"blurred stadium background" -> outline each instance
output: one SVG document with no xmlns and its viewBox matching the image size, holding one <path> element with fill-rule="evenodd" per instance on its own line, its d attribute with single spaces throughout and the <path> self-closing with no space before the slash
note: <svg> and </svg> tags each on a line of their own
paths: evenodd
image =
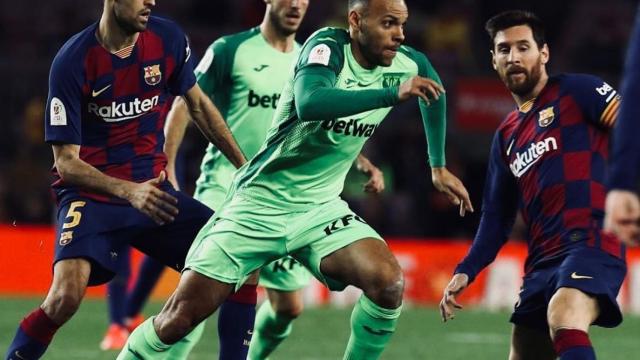
<svg viewBox="0 0 640 360">
<path fill-rule="evenodd" d="M 443 196 L 433 192 L 425 161 L 426 145 L 416 104 L 398 105 L 369 142 L 365 153 L 386 173 L 387 189 L 381 197 L 362 194 L 361 179 L 354 173 L 343 194 L 357 212 L 390 241 L 408 276 L 407 296 L 409 308 L 401 320 L 398 333 L 383 358 L 498 359 L 507 357 L 509 336 L 508 311 L 516 300 L 524 253 L 521 224 L 515 224 L 512 241 L 492 267 L 481 276 L 464 299 L 472 307 L 451 324 L 441 325 L 434 306 L 456 263 L 464 253 L 479 221 L 479 213 L 460 219 Z M 464 180 L 479 210 L 490 140 L 496 125 L 515 104 L 490 67 L 489 41 L 483 29 L 484 20 L 497 12 L 518 7 L 534 11 L 545 21 L 551 53 L 550 73 L 587 72 L 600 76 L 618 88 L 625 50 L 637 3 L 629 0 L 536 0 L 511 1 L 501 0 L 406 0 L 411 14 L 406 29 L 406 43 L 425 52 L 443 79 L 448 95 L 448 167 Z M 20 318 L 42 298 L 49 285 L 53 235 L 51 228 L 54 206 L 49 188 L 52 157 L 50 147 L 43 143 L 43 123 L 49 66 L 58 48 L 72 35 L 98 19 L 103 1 L 65 0 L 31 2 L 0 0 L 0 57 L 0 96 L 3 112 L 0 141 L 0 351 L 3 355 Z M 275 359 L 338 359 L 348 336 L 349 305 L 356 296 L 351 292 L 330 295 L 316 283 L 304 293 L 309 305 L 319 305 L 301 317 L 292 336 L 275 355 Z M 200 56 L 215 38 L 260 24 L 265 7 L 261 0 L 212 1 L 208 0 L 158 0 L 154 14 L 174 18 L 189 34 L 194 55 Z M 109 359 L 116 355 L 99 351 L 98 343 L 107 326 L 106 304 L 102 300 L 104 288 L 90 290 L 90 299 L 71 322 L 58 335 L 45 359 Z M 619 300 L 629 315 L 622 326 L 612 331 L 595 331 L 594 340 L 601 359 L 632 359 L 640 352 L 640 252 L 630 255 L 629 275 Z M 297 38 L 299 42 L 322 26 L 345 26 L 347 0 L 310 0 L 310 7 Z M 191 129 L 181 150 L 183 158 L 182 180 L 188 193 L 192 191 L 205 143 L 197 130 Z M 147 313 L 155 313 L 175 284 L 176 274 L 166 274 Z M 214 324 L 191 358 L 195 359 L 215 358 Z"/>
</svg>

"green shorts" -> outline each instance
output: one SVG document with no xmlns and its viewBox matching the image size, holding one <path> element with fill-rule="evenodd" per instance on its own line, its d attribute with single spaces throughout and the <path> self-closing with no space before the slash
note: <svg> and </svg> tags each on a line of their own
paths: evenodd
<svg viewBox="0 0 640 360">
<path fill-rule="evenodd" d="M 252 272 L 275 260 L 291 255 L 308 269 L 317 279 L 325 284 L 332 290 L 342 290 L 346 285 L 321 275 L 319 262 L 326 256 L 352 243 L 365 238 L 383 239 L 365 221 L 350 210 L 346 202 L 338 198 L 305 211 L 294 210 L 271 207 L 259 201 L 237 195 L 224 204 L 221 208 L 200 231 L 193 243 L 187 257 L 185 267 L 222 282 L 236 284 L 236 288 L 240 287 Z"/>
<path fill-rule="evenodd" d="M 216 184 L 207 184 L 206 186 L 198 185 L 196 187 L 193 197 L 215 211 L 219 208 L 226 198 L 227 190 L 223 187 Z"/>
<path fill-rule="evenodd" d="M 311 277 L 310 272 L 299 262 L 290 256 L 288 256 L 272 262 L 263 267 L 260 271 L 259 285 L 266 288 L 281 291 L 294 291 L 302 289 L 309 284 Z"/>
</svg>

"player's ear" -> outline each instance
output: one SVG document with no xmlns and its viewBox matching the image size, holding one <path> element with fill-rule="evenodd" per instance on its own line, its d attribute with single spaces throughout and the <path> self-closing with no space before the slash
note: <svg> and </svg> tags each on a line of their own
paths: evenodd
<svg viewBox="0 0 640 360">
<path fill-rule="evenodd" d="M 497 71 L 497 65 L 495 56 L 495 52 L 492 50 L 490 50 L 491 57 L 491 61 L 493 69 Z"/>
<path fill-rule="evenodd" d="M 550 55 L 548 45 L 545 43 L 542 47 L 540 51 L 541 53 L 541 62 L 544 66 L 549 60 Z"/>
<path fill-rule="evenodd" d="M 352 29 L 356 30 L 360 33 L 360 26 L 362 17 L 360 13 L 355 9 L 350 9 L 349 12 L 348 16 L 348 20 L 349 28 Z"/>
</svg>

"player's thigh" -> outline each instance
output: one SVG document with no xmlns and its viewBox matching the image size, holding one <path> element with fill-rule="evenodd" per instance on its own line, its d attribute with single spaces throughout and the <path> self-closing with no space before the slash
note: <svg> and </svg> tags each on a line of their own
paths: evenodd
<svg viewBox="0 0 640 360">
<path fill-rule="evenodd" d="M 595 248 L 581 248 L 573 251 L 561 264 L 556 271 L 554 288 L 549 300 L 549 322 L 551 326 L 567 326 L 587 329 L 585 323 L 608 327 L 614 327 L 620 324 L 622 320 L 622 314 L 616 299 L 626 275 L 626 264 L 621 260 Z"/>
<path fill-rule="evenodd" d="M 131 240 L 131 245 L 149 256 L 174 269 L 180 272 L 184 267 L 185 259 L 190 248 L 199 231 L 208 221 L 214 214 L 212 210 L 205 205 L 181 192 L 173 190 L 168 191 L 179 200 L 177 205 L 179 212 L 174 221 L 161 226 L 151 224 Z"/>
<path fill-rule="evenodd" d="M 275 210 L 241 199 L 228 204 L 201 229 L 187 255 L 186 267 L 221 282 L 242 284 L 255 271 L 261 268 L 268 262 L 285 255 L 284 237 L 285 225 L 287 221 L 287 214 L 280 210 Z"/>
<path fill-rule="evenodd" d="M 295 221 L 301 230 L 291 233 L 287 243 L 292 252 L 291 255 L 307 267 L 314 276 L 333 290 L 342 290 L 348 285 L 354 285 L 363 288 L 372 284 L 384 282 L 390 278 L 401 278 L 400 268 L 396 260 L 378 233 L 374 230 L 361 218 L 352 211 L 345 202 L 340 199 L 336 199 L 308 212 Z"/>
<path fill-rule="evenodd" d="M 556 356 L 550 336 L 546 331 L 539 329 L 532 328 L 520 325 L 514 325 L 512 329 L 511 343 L 509 360 L 552 360 L 556 359 Z"/>
<path fill-rule="evenodd" d="M 558 328 L 567 327 L 581 330 L 587 332 L 589 327 L 597 318 L 600 312 L 597 297 L 587 294 L 575 288 L 561 287 L 553 295 L 548 305 L 547 320 L 552 333 Z"/>
<path fill-rule="evenodd" d="M 102 203 L 86 199 L 65 202 L 58 210 L 55 243 L 54 264 L 58 264 L 64 260 L 77 259 L 84 259 L 90 263 L 89 286 L 102 284 L 110 280 L 118 270 L 118 266 L 123 251 L 128 251 L 127 244 L 129 237 L 138 230 L 140 225 L 145 223 L 152 224 L 151 220 L 147 219 L 137 210 L 130 206 Z"/>
</svg>

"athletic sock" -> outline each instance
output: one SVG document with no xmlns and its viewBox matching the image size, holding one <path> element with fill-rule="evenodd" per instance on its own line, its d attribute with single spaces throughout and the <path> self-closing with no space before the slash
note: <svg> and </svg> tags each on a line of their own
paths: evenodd
<svg viewBox="0 0 640 360">
<path fill-rule="evenodd" d="M 107 284 L 107 301 L 110 324 L 117 324 L 121 326 L 125 326 L 125 314 L 127 285 L 130 273 L 128 264 L 126 268 L 122 267 L 115 277 Z"/>
<path fill-rule="evenodd" d="M 141 312 L 143 307 L 159 279 L 164 269 L 164 265 L 160 262 L 149 256 L 145 256 L 141 265 L 133 288 L 127 297 L 125 315 L 128 318 L 133 318 Z"/>
<path fill-rule="evenodd" d="M 10 360 L 29 359 L 38 359 L 44 354 L 54 335 L 60 326 L 52 321 L 41 308 L 37 308 L 23 319 L 19 325 L 14 338 L 8 349 L 6 358 Z"/>
<path fill-rule="evenodd" d="M 130 360 L 151 359 L 158 360 L 167 359 L 167 352 L 171 347 L 171 345 L 163 343 L 159 338 L 154 328 L 153 321 L 155 317 L 151 317 L 144 322 L 131 333 L 124 347 L 121 351 L 116 360 Z"/>
<path fill-rule="evenodd" d="M 292 324 L 293 318 L 279 315 L 273 309 L 268 299 L 260 307 L 257 312 L 256 317 L 254 331 L 249 350 L 249 355 L 248 359 L 255 360 L 263 360 L 274 351 L 281 342 L 288 337 L 292 330 Z"/>
<path fill-rule="evenodd" d="M 363 295 L 362 295 L 353 310 L 351 318 L 351 335 L 344 355 L 343 360 L 371 360 L 378 359 L 395 331 L 397 322 L 401 312 L 401 306 L 395 309 L 387 309 L 379 306 Z"/>
<path fill-rule="evenodd" d="M 256 285 L 243 285 L 238 291 L 230 295 L 221 306 L 218 319 L 218 332 L 220 348 L 219 360 L 246 360 L 249 347 L 251 340 L 256 313 L 256 304 L 257 298 Z"/>
<path fill-rule="evenodd" d="M 583 331 L 575 329 L 561 329 L 557 331 L 553 340 L 554 348 L 560 360 L 595 360 L 596 358 L 595 353 L 587 333 Z"/>
</svg>

